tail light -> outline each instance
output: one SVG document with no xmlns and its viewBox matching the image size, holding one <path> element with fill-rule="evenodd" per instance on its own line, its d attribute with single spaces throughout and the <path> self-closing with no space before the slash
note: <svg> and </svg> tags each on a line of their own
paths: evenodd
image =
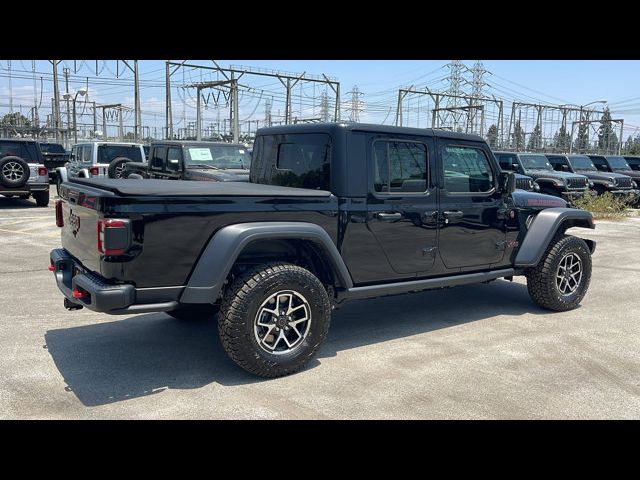
<svg viewBox="0 0 640 480">
<path fill-rule="evenodd" d="M 99 174 L 99 167 L 94 167 L 96 166 L 92 167 L 91 167 L 89 171 L 92 176 L 98 176 Z"/>
<path fill-rule="evenodd" d="M 41 176 L 46 176 L 48 175 L 48 171 L 46 167 L 38 167 L 38 175 Z"/>
<path fill-rule="evenodd" d="M 107 256 L 122 255 L 130 247 L 130 224 L 129 220 L 115 219 L 99 219 L 97 225 L 97 248 L 100 253 Z"/>
<path fill-rule="evenodd" d="M 62 204 L 62 200 L 56 200 L 55 205 L 56 226 L 59 227 L 63 227 L 64 225 L 63 215 Z"/>
</svg>

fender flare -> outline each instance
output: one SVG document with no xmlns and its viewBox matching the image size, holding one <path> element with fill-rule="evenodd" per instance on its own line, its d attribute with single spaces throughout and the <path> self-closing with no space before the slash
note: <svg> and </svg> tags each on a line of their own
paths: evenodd
<svg viewBox="0 0 640 480">
<path fill-rule="evenodd" d="M 89 170 L 87 169 L 82 169 L 78 171 L 77 177 L 80 178 L 90 178 Z"/>
<path fill-rule="evenodd" d="M 517 267 L 535 267 L 540 261 L 549 244 L 561 227 L 565 230 L 572 227 L 578 227 L 594 229 L 595 227 L 592 215 L 589 211 L 569 208 L 547 208 L 538 213 L 528 230 L 516 256 L 514 264 Z M 590 241 L 589 246 L 592 252 L 595 248 L 595 242 Z"/>
<path fill-rule="evenodd" d="M 350 274 L 342 258 L 335 245 L 325 230 L 318 225 L 306 222 L 253 222 L 232 225 L 222 228 L 211 238 L 197 262 L 181 297 L 181 303 L 215 303 L 228 275 L 236 260 L 246 246 L 256 240 L 295 239 L 309 240 L 321 248 L 329 260 L 336 276 L 344 288 L 351 288 L 353 284 Z"/>
<path fill-rule="evenodd" d="M 67 182 L 68 180 L 68 172 L 66 167 L 59 167 L 55 170 L 57 178 L 61 179 L 61 183 L 63 182 Z"/>
</svg>

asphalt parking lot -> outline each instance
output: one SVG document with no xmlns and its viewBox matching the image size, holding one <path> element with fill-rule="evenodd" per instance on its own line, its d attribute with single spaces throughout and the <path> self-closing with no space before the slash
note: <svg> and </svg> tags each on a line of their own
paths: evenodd
<svg viewBox="0 0 640 480">
<path fill-rule="evenodd" d="M 54 188 L 49 208 L 37 208 L 32 200 L 0 199 L 0 419 L 54 418 L 166 419 L 289 418 L 311 419 L 542 418 L 640 418 L 640 216 L 618 222 L 598 221 L 596 231 L 580 232 L 598 242 L 590 289 L 580 309 L 564 313 L 549 313 L 532 305 L 523 279 L 349 303 L 334 313 L 328 340 L 311 366 L 299 374 L 275 380 L 262 380 L 245 373 L 227 359 L 219 343 L 214 322 L 181 322 L 161 313 L 114 317 L 87 311 L 67 312 L 47 266 L 49 250 L 59 245 L 59 230 L 54 226 Z"/>
</svg>

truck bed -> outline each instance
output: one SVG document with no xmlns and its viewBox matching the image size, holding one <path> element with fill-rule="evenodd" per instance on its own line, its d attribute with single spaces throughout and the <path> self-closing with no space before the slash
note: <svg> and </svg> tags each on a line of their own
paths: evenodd
<svg viewBox="0 0 640 480">
<path fill-rule="evenodd" d="M 201 196 L 281 197 L 328 197 L 332 194 L 327 191 L 296 188 L 241 182 L 202 182 L 172 181 L 152 179 L 139 180 L 98 178 L 93 179 L 79 178 L 72 178 L 70 182 L 110 191 L 120 196 Z"/>
</svg>

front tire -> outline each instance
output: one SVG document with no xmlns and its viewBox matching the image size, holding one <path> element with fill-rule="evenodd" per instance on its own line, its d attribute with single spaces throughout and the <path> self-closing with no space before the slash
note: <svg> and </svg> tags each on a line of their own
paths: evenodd
<svg viewBox="0 0 640 480">
<path fill-rule="evenodd" d="M 586 293 L 590 283 L 592 264 L 590 249 L 584 240 L 577 237 L 566 235 L 560 235 L 550 244 L 538 265 L 527 273 L 527 281 L 528 291 L 533 301 L 538 305 L 543 308 L 555 311 L 565 311 L 574 309 L 580 304 Z"/>
<path fill-rule="evenodd" d="M 47 207 L 49 203 L 50 197 L 49 191 L 48 190 L 44 191 L 33 192 L 33 196 L 36 202 L 37 206 L 42 207 Z"/>
<path fill-rule="evenodd" d="M 240 367 L 251 373 L 262 377 L 273 378 L 288 375 L 302 370 L 315 355 L 326 337 L 330 323 L 331 307 L 326 289 L 317 277 L 304 268 L 286 263 L 268 263 L 256 267 L 245 272 L 237 278 L 227 290 L 223 298 L 218 326 L 221 342 L 228 356 Z"/>
</svg>

